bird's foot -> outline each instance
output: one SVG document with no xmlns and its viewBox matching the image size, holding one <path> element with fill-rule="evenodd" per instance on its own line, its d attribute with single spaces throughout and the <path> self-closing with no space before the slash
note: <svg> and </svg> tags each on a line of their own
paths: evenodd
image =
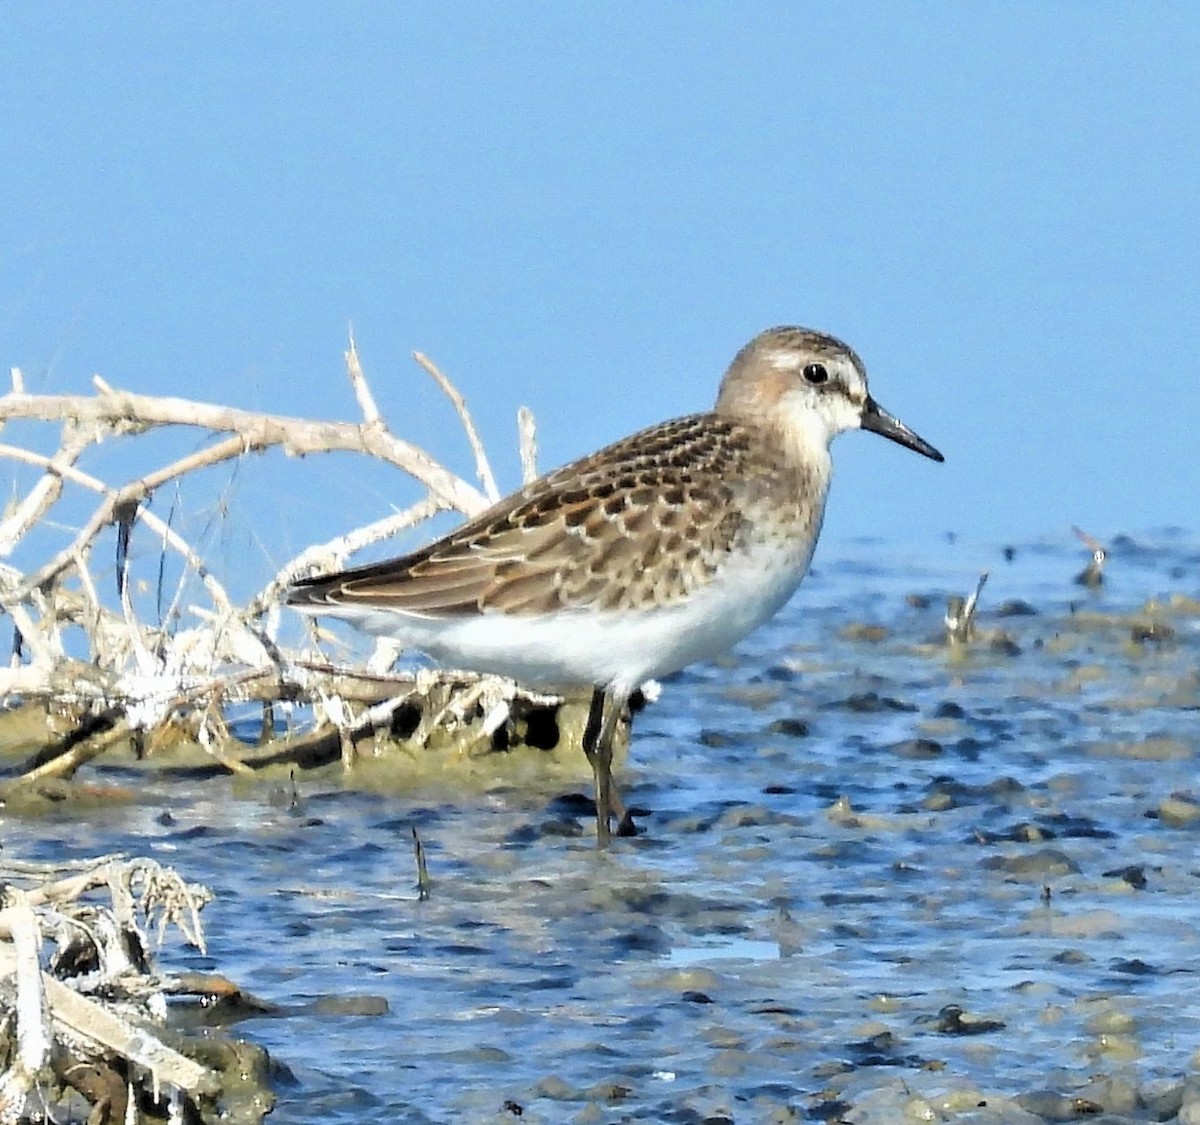
<svg viewBox="0 0 1200 1125">
<path fill-rule="evenodd" d="M 635 823 L 631 814 L 627 810 L 619 820 L 617 827 L 616 834 L 620 837 L 633 837 L 639 835 L 640 831 Z"/>
</svg>

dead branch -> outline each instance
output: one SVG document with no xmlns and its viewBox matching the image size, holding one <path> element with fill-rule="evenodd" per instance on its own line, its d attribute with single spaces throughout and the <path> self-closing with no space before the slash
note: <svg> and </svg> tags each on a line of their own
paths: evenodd
<svg viewBox="0 0 1200 1125">
<path fill-rule="evenodd" d="M 355 339 L 351 331 L 348 348 L 344 355 L 348 376 L 363 415 L 365 425 L 369 427 L 383 427 L 383 420 L 363 371 L 359 358 Z"/>
<path fill-rule="evenodd" d="M 285 589 L 298 578 L 343 567 L 350 556 L 363 548 L 392 537 L 401 531 L 415 526 L 443 510 L 443 506 L 436 498 L 429 496 L 406 509 L 329 541 L 311 546 L 283 566 L 263 589 L 253 597 L 247 607 L 250 615 L 256 616 L 278 601 Z"/>
<path fill-rule="evenodd" d="M 494 503 L 501 498 L 483 446 L 463 396 L 442 372 L 422 352 L 414 352 L 413 356 L 416 361 L 434 380 L 451 401 L 459 417 L 475 457 L 477 473 L 482 484 L 489 503 Z"/>
<path fill-rule="evenodd" d="M 21 418 L 48 421 L 72 420 L 110 434 L 134 434 L 162 425 L 197 427 L 214 432 L 238 434 L 247 451 L 259 452 L 277 446 L 293 457 L 344 450 L 364 454 L 394 465 L 412 476 L 454 509 L 471 516 L 487 506 L 487 499 L 466 482 L 434 461 L 425 451 L 383 429 L 344 422 L 321 421 L 254 412 L 181 398 L 149 396 L 107 389 L 94 396 L 8 394 L 0 397 L 0 421 Z"/>
<path fill-rule="evenodd" d="M 163 1042 L 158 1013 L 165 1011 L 165 993 L 178 990 L 174 982 L 152 971 L 144 930 L 158 924 L 160 942 L 166 924 L 178 926 L 188 942 L 204 950 L 199 911 L 212 897 L 205 888 L 185 883 L 176 873 L 152 860 L 102 857 L 83 864 L 30 864 L 10 859 L 0 863 L 6 894 L 0 914 L 0 1010 L 15 1033 L 16 1049 L 0 1082 L 0 1121 L 42 1120 L 54 1099 L 52 1091 L 65 1080 L 100 1105 L 105 1091 L 75 1082 L 70 1073 L 91 1068 L 108 1075 L 111 1060 L 123 1060 L 129 1084 L 142 1084 L 154 1098 L 161 1087 L 194 1101 L 220 1093 L 222 1076 Z M 132 960 L 127 950 L 141 951 Z M 93 968 L 79 973 L 80 964 Z"/>
<path fill-rule="evenodd" d="M 538 450 L 534 415 L 528 407 L 522 406 L 518 411 L 519 450 L 524 484 L 532 483 L 538 477 L 537 462 Z"/>
<path fill-rule="evenodd" d="M 35 754 L 14 784 L 25 785 L 68 776 L 107 750 L 141 737 L 152 753 L 160 730 L 186 733 L 224 769 L 244 774 L 286 753 L 292 731 L 253 752 L 232 731 L 226 709 L 243 701 L 306 703 L 335 722 L 346 766 L 351 765 L 356 740 L 387 727 L 398 706 L 416 700 L 422 712 L 416 743 L 425 745 L 434 730 L 483 723 L 483 738 L 504 725 L 514 700 L 528 706 L 554 705 L 502 681 L 447 673 L 401 678 L 381 676 L 396 658 L 396 647 L 380 643 L 364 667 L 336 669 L 309 661 L 306 652 L 279 646 L 281 594 L 299 577 L 345 566 L 353 554 L 450 508 L 471 516 L 500 494 L 464 396 L 424 354 L 414 358 L 451 400 L 470 444 L 483 493 L 389 430 L 362 367 L 353 337 L 345 353 L 346 371 L 363 421 L 333 422 L 246 411 L 204 402 L 119 391 L 97 376 L 91 395 L 29 395 L 19 372 L 12 372 L 12 391 L 0 397 L 0 427 L 13 418 L 57 424 L 57 449 L 45 452 L 15 444 L 0 444 L 0 458 L 40 471 L 0 520 L 0 554 L 34 550 L 31 531 L 49 524 L 65 495 L 94 495 L 96 504 L 66 542 L 24 569 L 0 562 L 0 610 L 9 614 L 18 633 L 11 661 L 0 670 L 0 700 L 41 700 L 69 722 L 55 722 L 61 738 Z M 180 494 L 197 473 L 273 447 L 295 456 L 349 450 L 403 469 L 426 488 L 426 495 L 410 506 L 325 543 L 314 544 L 287 562 L 244 605 L 237 605 L 196 546 L 148 503 L 167 484 Z M 172 426 L 205 430 L 216 439 L 114 486 L 88 470 L 85 459 L 100 441 L 125 440 Z M 160 559 L 168 553 L 179 560 L 173 596 L 163 605 L 159 570 L 157 621 L 142 620 L 133 590 L 156 588 L 137 574 L 132 539 L 149 535 Z M 117 529 L 117 591 L 97 580 L 95 556 L 107 528 Z M 536 436 L 531 413 L 519 413 L 520 452 L 525 480 L 535 474 Z M 203 591 L 203 604 L 187 605 L 183 595 L 193 578 Z M 80 635 L 88 651 L 77 660 Z"/>
<path fill-rule="evenodd" d="M 0 556 L 9 556 L 16 544 L 58 500 L 62 492 L 64 471 L 72 467 L 85 450 L 92 444 L 92 436 L 74 427 L 66 426 L 59 452 L 46 463 L 46 471 L 22 501 L 0 525 Z"/>
</svg>

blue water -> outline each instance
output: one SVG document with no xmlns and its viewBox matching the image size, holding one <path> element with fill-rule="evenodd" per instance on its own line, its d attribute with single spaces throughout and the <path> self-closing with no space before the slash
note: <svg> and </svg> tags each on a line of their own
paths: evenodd
<svg viewBox="0 0 1200 1125">
<path fill-rule="evenodd" d="M 275 1121 L 321 1122 L 527 1121 L 884 1120 L 860 1115 L 894 1088 L 938 1096 L 973 1090 L 994 1100 L 1044 1089 L 1075 1091 L 1099 1075 L 1151 1091 L 1189 1074 L 1200 1036 L 1199 820 L 1187 820 L 1200 754 L 1200 608 L 1200 543 L 1179 532 L 1114 543 L 1101 592 L 1071 583 L 1086 558 L 1075 543 L 1020 545 L 1009 563 L 998 548 L 943 546 L 933 564 L 868 541 L 825 553 L 789 608 L 719 665 L 693 668 L 665 683 L 662 699 L 638 716 L 623 787 L 645 833 L 598 855 L 586 802 L 586 771 L 518 785 L 502 770 L 492 783 L 446 778 L 364 792 L 332 770 L 297 777 L 294 806 L 282 780 L 171 782 L 118 761 L 96 763 L 88 776 L 142 787 L 141 802 L 109 811 L 2 823 L 6 854 L 49 859 L 117 851 L 152 855 L 216 893 L 205 913 L 209 956 L 167 945 L 164 967 L 220 972 L 285 1011 L 236 1026 L 277 1061 Z M 973 645 L 951 649 L 941 638 L 946 594 L 970 592 L 981 568 L 991 569 Z M 327 996 L 381 996 L 389 1009 L 378 1017 L 321 1015 L 309 1002 Z M 1153 598 L 1173 636 L 1139 644 L 1131 635 Z M 411 840 L 415 826 L 426 849 L 433 894 L 419 902 Z M 1037 614 L 999 617 L 1001 604 L 1023 598 Z M 851 625 L 883 626 L 886 636 L 866 641 Z M 1183 819 L 1159 814 L 1174 795 Z M 997 646 L 1001 629 L 1019 652 Z"/>
</svg>

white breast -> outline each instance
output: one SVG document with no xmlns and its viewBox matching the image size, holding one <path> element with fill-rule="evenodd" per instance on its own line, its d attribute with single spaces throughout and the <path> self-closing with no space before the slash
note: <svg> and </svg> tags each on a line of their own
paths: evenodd
<svg viewBox="0 0 1200 1125">
<path fill-rule="evenodd" d="M 509 616 L 494 613 L 454 619 L 429 619 L 376 609 L 341 607 L 334 614 L 373 634 L 391 637 L 452 667 L 498 673 L 535 686 L 612 685 L 619 691 L 631 691 L 647 679 L 662 676 L 726 651 L 771 616 L 786 602 L 804 576 L 811 552 L 793 542 L 756 545 L 755 550 L 734 555 L 711 582 L 681 602 L 645 610 L 613 611 L 571 610 L 536 616 Z"/>
</svg>

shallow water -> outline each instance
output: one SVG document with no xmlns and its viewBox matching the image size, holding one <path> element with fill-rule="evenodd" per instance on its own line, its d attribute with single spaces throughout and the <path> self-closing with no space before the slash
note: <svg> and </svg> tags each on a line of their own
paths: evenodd
<svg viewBox="0 0 1200 1125">
<path fill-rule="evenodd" d="M 598 855 L 583 787 L 556 782 L 371 794 L 343 787 L 335 773 L 299 777 L 295 805 L 277 783 L 173 782 L 104 762 L 91 775 L 143 788 L 143 803 L 77 818 L 2 821 L 6 854 L 34 859 L 122 851 L 152 855 L 217 893 L 205 912 L 209 957 L 167 949 L 163 967 L 221 972 L 285 1012 L 238 1025 L 281 1064 L 275 1121 L 586 1121 L 1061 1120 L 1044 1094 L 1029 1118 L 1003 1099 L 1048 1090 L 1101 1098 L 1105 1121 L 1157 1121 L 1142 1101 L 1194 1072 L 1200 1039 L 1200 810 L 1196 777 L 1200 745 L 1200 606 L 1170 598 L 1200 598 L 1200 543 L 1180 532 L 1115 543 L 1098 594 L 1071 583 L 1086 559 L 1074 544 L 1021 546 L 1015 554 L 950 545 L 898 560 L 877 542 L 828 551 L 789 608 L 719 665 L 694 668 L 666 683 L 661 700 L 638 716 L 623 787 L 645 833 Z M 992 568 L 973 645 L 951 649 L 941 640 L 945 595 L 973 589 L 980 565 Z M 331 1015 L 309 1002 L 329 995 L 385 998 L 384 1015 Z M 418 901 L 410 831 L 421 834 L 434 886 L 429 901 Z M 1154 619 L 1173 633 L 1134 641 L 1134 627 Z M 1020 598 L 1037 614 L 999 616 L 1000 606 Z M 1152 597 L 1166 606 L 1157 617 L 1142 611 Z"/>
</svg>

